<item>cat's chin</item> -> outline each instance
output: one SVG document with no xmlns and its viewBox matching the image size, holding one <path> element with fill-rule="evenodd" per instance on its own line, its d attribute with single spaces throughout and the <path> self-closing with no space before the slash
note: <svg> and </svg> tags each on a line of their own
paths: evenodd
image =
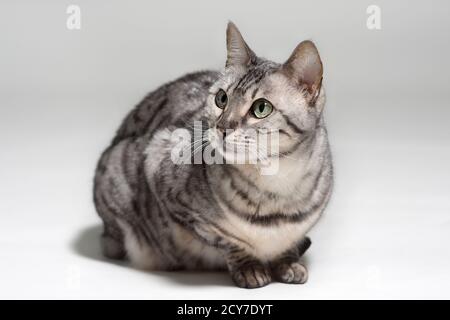
<svg viewBox="0 0 450 320">
<path fill-rule="evenodd" d="M 236 152 L 225 150 L 220 149 L 222 148 L 216 148 L 217 151 L 223 159 L 226 164 L 248 165 L 255 165 L 259 164 L 257 159 L 253 157 L 249 157 L 248 153 L 244 152 Z"/>
</svg>

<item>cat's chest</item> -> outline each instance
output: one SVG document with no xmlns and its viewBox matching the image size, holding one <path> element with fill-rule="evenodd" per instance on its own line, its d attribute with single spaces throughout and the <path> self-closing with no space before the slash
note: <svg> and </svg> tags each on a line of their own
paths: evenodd
<svg viewBox="0 0 450 320">
<path fill-rule="evenodd" d="M 250 222 L 232 212 L 225 210 L 223 219 L 221 220 L 220 225 L 224 230 L 236 238 L 235 242 L 239 245 L 244 247 L 254 256 L 263 261 L 269 261 L 275 258 L 279 255 L 295 246 L 306 234 L 318 219 L 319 213 L 311 215 L 300 221 L 292 222 L 283 222 L 275 224 L 265 224 Z"/>
</svg>

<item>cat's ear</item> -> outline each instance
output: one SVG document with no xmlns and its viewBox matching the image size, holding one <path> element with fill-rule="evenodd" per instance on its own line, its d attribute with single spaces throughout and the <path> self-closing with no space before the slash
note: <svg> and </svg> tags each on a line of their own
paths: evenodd
<svg viewBox="0 0 450 320">
<path fill-rule="evenodd" d="M 300 86 L 306 89 L 311 104 L 315 104 L 315 101 L 319 95 L 322 83 L 323 71 L 323 65 L 316 47 L 312 41 L 302 41 L 295 49 L 287 61 L 283 64 L 283 70 L 287 76 L 297 83 Z"/>
<path fill-rule="evenodd" d="M 226 33 L 227 51 L 227 56 L 226 67 L 237 66 L 242 66 L 247 67 L 256 57 L 256 56 L 246 43 L 238 29 L 234 23 L 230 21 L 228 24 Z"/>
</svg>

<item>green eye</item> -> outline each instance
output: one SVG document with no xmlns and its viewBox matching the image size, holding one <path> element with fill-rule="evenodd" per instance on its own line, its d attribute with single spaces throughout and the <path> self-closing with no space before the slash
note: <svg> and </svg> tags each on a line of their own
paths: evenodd
<svg viewBox="0 0 450 320">
<path fill-rule="evenodd" d="M 227 104 L 228 100 L 228 98 L 226 93 L 224 90 L 220 89 L 216 95 L 215 100 L 216 106 L 222 109 L 224 109 Z"/>
<path fill-rule="evenodd" d="M 273 107 L 271 103 L 265 99 L 262 98 L 257 100 L 252 104 L 251 110 L 254 116 L 259 119 L 264 118 L 271 114 L 273 110 Z"/>
</svg>

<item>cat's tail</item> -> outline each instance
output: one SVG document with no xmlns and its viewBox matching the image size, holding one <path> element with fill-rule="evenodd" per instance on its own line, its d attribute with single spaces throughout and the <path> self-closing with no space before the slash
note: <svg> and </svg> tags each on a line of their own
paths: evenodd
<svg viewBox="0 0 450 320">
<path fill-rule="evenodd" d="M 298 250 L 300 258 L 305 252 L 306 252 L 311 245 L 312 243 L 309 237 L 305 237 L 305 238 L 301 240 L 298 246 Z"/>
</svg>

